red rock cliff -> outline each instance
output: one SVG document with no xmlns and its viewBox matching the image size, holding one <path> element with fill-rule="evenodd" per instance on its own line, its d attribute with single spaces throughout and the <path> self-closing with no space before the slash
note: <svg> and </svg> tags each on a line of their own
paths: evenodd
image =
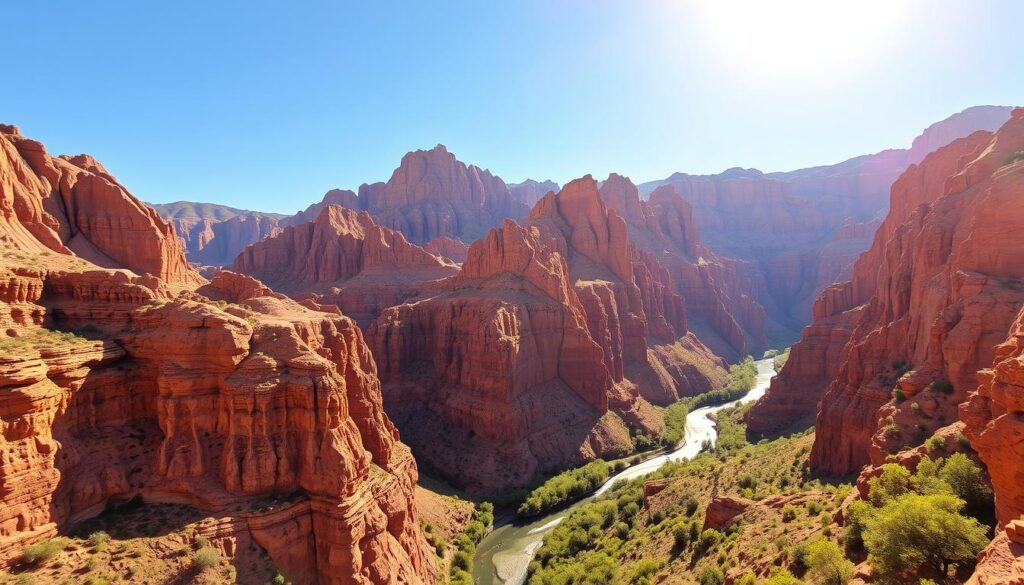
<svg viewBox="0 0 1024 585">
<path fill-rule="evenodd" d="M 1017 236 L 1022 185 L 1022 167 L 1012 159 L 1024 146 L 1024 110 L 1015 116 L 994 135 L 980 132 L 946 146 L 906 172 L 893 186 L 890 213 L 876 235 L 873 247 L 857 261 L 851 281 L 823 297 L 822 316 L 852 327 L 838 366 L 821 401 L 810 465 L 827 473 L 844 474 L 870 462 L 880 464 L 888 453 L 918 441 L 952 419 L 974 383 L 977 370 L 992 362 L 993 348 L 1005 338 L 1005 332 L 1024 299 L 1024 293 L 1012 284 L 1024 274 L 1024 241 Z M 801 373 L 810 375 L 806 383 L 818 388 L 823 382 L 807 364 L 817 355 L 832 365 L 838 362 L 828 356 L 836 341 L 815 340 L 813 330 L 791 357 L 794 381 L 775 386 L 757 408 L 767 408 L 789 389 L 799 388 Z M 844 311 L 855 313 L 845 318 L 837 316 Z M 899 389 L 899 400 L 894 400 L 894 387 Z"/>
<path fill-rule="evenodd" d="M 140 274 L 151 274 L 174 286 L 196 285 L 202 279 L 188 266 L 180 243 L 171 226 L 129 193 L 98 163 L 88 155 L 51 157 L 41 143 L 24 137 L 12 126 L 1 126 L 0 131 L 0 228 L 5 248 L 33 255 L 50 254 L 73 255 L 103 267 L 126 267 Z"/>
<path fill-rule="evenodd" d="M 568 183 L 559 193 L 550 193 L 540 200 L 531 212 L 528 223 L 539 228 L 542 240 L 567 259 L 570 277 L 585 310 L 591 335 L 604 349 L 606 363 L 616 381 L 626 380 L 638 386 L 640 394 L 652 402 L 668 404 L 685 395 L 693 395 L 710 389 L 724 380 L 725 372 L 722 362 L 688 330 L 685 299 L 676 292 L 669 273 L 653 255 L 630 243 L 630 229 L 620 215 L 605 205 L 594 180 L 588 176 Z"/>
<path fill-rule="evenodd" d="M 0 164 L 2 215 L 0 226 L 0 356 L 0 560 L 11 561 L 25 544 L 48 538 L 112 504 L 141 496 L 145 501 L 186 503 L 230 523 L 238 529 L 227 540 L 245 539 L 262 547 L 294 582 L 333 584 L 434 581 L 434 554 L 422 536 L 412 508 L 417 466 L 384 413 L 375 364 L 358 328 L 347 316 L 304 308 L 245 276 L 222 272 L 195 293 L 184 289 L 202 282 L 188 267 L 170 227 L 118 185 L 90 158 L 48 159 L 41 147 L 3 128 Z M 262 503 L 273 496 L 284 501 L 268 512 Z M 98 268 L 92 261 L 112 264 L 124 257 L 118 268 Z"/>
<path fill-rule="evenodd" d="M 734 261 L 717 256 L 703 244 L 694 223 L 691 206 L 670 186 L 662 186 L 655 190 L 647 201 L 640 200 L 637 187 L 625 177 L 613 173 L 603 184 L 600 193 L 602 200 L 625 220 L 629 227 L 629 238 L 635 247 L 650 254 L 667 270 L 671 284 L 685 300 L 689 326 L 705 344 L 720 355 L 733 360 L 765 348 L 764 311 L 752 297 L 753 292 L 740 276 Z"/>
<path fill-rule="evenodd" d="M 520 226 L 508 219 L 501 228 L 492 230 L 485 239 L 474 242 L 459 274 L 441 283 L 419 300 L 387 309 L 366 332 L 380 367 L 387 408 L 422 463 L 454 483 L 483 494 L 526 485 L 541 473 L 598 457 L 624 453 L 630 449 L 630 429 L 651 434 L 660 432 L 660 422 L 649 406 L 629 388 L 617 383 L 588 327 L 586 313 L 573 285 L 563 256 L 542 243 L 540 229 Z"/>
<path fill-rule="evenodd" d="M 409 298 L 422 283 L 449 276 L 458 270 L 453 263 L 443 260 L 408 242 L 402 234 L 377 225 L 366 212 L 357 212 L 334 204 L 321 209 L 315 221 L 286 228 L 276 235 L 246 248 L 234 261 L 233 270 L 254 276 L 279 291 L 295 295 L 314 292 L 321 302 L 337 304 L 343 312 L 366 323 L 386 308 L 398 304 Z"/>
<path fill-rule="evenodd" d="M 521 219 L 528 211 L 526 205 L 513 198 L 504 182 L 486 170 L 462 163 L 441 144 L 430 150 L 410 152 L 403 157 L 401 163 L 387 182 L 362 185 L 359 190 L 359 208 L 369 212 L 379 224 L 403 233 L 410 241 L 419 244 L 441 236 L 456 237 L 468 242 L 486 234 L 488 228 L 499 225 L 504 218 Z"/>
</svg>

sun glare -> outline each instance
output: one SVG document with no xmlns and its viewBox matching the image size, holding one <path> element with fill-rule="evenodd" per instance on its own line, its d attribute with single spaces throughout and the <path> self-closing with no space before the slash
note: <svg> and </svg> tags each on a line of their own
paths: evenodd
<svg viewBox="0 0 1024 585">
<path fill-rule="evenodd" d="M 845 73 L 866 63 L 866 57 L 880 51 L 903 23 L 912 1 L 863 0 L 855 2 L 843 2 L 824 0 L 711 0 L 688 5 L 695 8 L 701 33 L 705 35 L 708 49 L 734 72 L 755 79 L 769 78 L 784 81 L 812 76 L 825 76 Z"/>
</svg>

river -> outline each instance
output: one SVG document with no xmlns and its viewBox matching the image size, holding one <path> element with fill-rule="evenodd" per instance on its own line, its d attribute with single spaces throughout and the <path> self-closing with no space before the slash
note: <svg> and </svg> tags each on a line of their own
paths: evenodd
<svg viewBox="0 0 1024 585">
<path fill-rule="evenodd" d="M 724 408 L 753 401 L 763 396 L 774 374 L 773 358 L 757 360 L 757 377 L 755 387 L 741 398 L 721 405 L 696 409 L 687 415 L 684 437 L 675 450 L 651 458 L 615 474 L 592 495 L 569 507 L 524 525 L 508 521 L 498 526 L 479 543 L 474 561 L 473 578 L 478 585 L 521 585 L 525 582 L 529 564 L 542 543 L 545 535 L 561 522 L 563 518 L 585 502 L 603 494 L 619 480 L 629 480 L 649 474 L 668 462 L 688 460 L 699 454 L 705 441 L 714 442 L 717 436 L 714 422 L 710 419 L 710 415 Z"/>
</svg>

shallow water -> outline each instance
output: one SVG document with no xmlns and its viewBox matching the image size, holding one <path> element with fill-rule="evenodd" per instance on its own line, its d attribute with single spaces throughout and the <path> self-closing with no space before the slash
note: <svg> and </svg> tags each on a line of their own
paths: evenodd
<svg viewBox="0 0 1024 585">
<path fill-rule="evenodd" d="M 611 476 L 608 481 L 592 495 L 569 507 L 524 525 L 508 523 L 498 526 L 480 542 L 477 548 L 473 572 L 474 581 L 481 585 L 521 585 L 525 582 L 529 564 L 542 543 L 545 535 L 561 522 L 563 518 L 585 502 L 606 492 L 619 480 L 629 480 L 651 473 L 670 461 L 679 461 L 691 459 L 699 454 L 705 441 L 714 442 L 717 436 L 715 426 L 709 415 L 728 407 L 753 401 L 763 396 L 774 374 L 772 357 L 756 361 L 758 374 L 754 388 L 741 398 L 722 405 L 697 409 L 687 415 L 684 439 L 675 450 L 654 457 Z"/>
</svg>

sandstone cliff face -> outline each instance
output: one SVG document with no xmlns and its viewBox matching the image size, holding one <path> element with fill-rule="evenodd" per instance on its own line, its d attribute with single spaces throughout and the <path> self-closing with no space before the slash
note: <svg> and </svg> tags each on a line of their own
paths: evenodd
<svg viewBox="0 0 1024 585">
<path fill-rule="evenodd" d="M 241 210 L 219 205 L 181 201 L 168 204 L 150 204 L 160 216 L 171 223 L 182 243 L 189 261 L 198 265 L 211 266 L 222 266 L 228 264 L 248 245 L 278 232 L 285 217 L 284 215 Z"/>
<path fill-rule="evenodd" d="M 1024 309 L 1011 326 L 1008 338 L 996 348 L 992 367 L 979 372 L 977 390 L 972 393 L 968 402 L 961 406 L 960 416 L 966 422 L 965 433 L 989 470 L 996 497 L 996 513 L 1001 525 L 1024 516 L 1024 442 L 1024 424 L 1021 420 L 1024 412 Z"/>
<path fill-rule="evenodd" d="M 474 242 L 459 273 L 416 301 L 386 309 L 366 333 L 377 359 L 389 413 L 415 451 L 418 460 L 453 483 L 482 494 L 527 485 L 537 474 L 598 457 L 620 455 L 631 449 L 630 428 L 652 435 L 661 432 L 659 419 L 631 385 L 618 383 L 588 328 L 587 313 L 571 282 L 563 255 L 543 244 L 539 228 L 523 227 L 508 219 L 501 228 L 492 230 L 485 239 Z"/>
<path fill-rule="evenodd" d="M 536 204 L 528 219 L 528 225 L 539 228 L 542 242 L 566 258 L 573 286 L 584 307 L 591 335 L 604 350 L 605 362 L 616 381 L 628 380 L 638 386 L 641 395 L 653 402 L 666 405 L 684 396 L 707 391 L 724 380 L 724 364 L 687 329 L 686 302 L 676 290 L 669 273 L 653 255 L 630 243 L 630 231 L 622 217 L 605 204 L 594 180 L 588 176 L 568 183 L 557 193 L 549 193 Z"/>
<path fill-rule="evenodd" d="M 279 291 L 298 296 L 313 292 L 318 302 L 338 305 L 344 313 L 364 322 L 372 320 L 385 308 L 399 304 L 414 294 L 421 284 L 455 274 L 457 268 L 453 263 L 433 255 L 418 246 L 409 243 L 401 233 L 378 226 L 368 214 L 330 204 L 322 209 L 314 222 L 285 228 L 277 235 L 247 247 L 234 261 L 232 270 L 254 276 Z"/>
<path fill-rule="evenodd" d="M 466 243 L 458 239 L 445 236 L 442 236 L 431 240 L 423 245 L 424 250 L 438 256 L 452 261 L 459 264 L 463 263 L 467 258 L 469 247 Z"/>
<path fill-rule="evenodd" d="M 626 178 L 612 173 L 601 187 L 600 196 L 608 207 L 624 218 L 629 227 L 629 239 L 635 247 L 652 256 L 667 271 L 669 283 L 685 300 L 689 328 L 717 354 L 733 360 L 764 349 L 766 342 L 764 328 L 764 311 L 752 297 L 751 287 L 740 277 L 737 264 L 732 260 L 721 258 L 705 247 L 694 224 L 691 208 L 671 186 L 659 187 L 646 202 L 640 200 L 637 188 Z"/>
<path fill-rule="evenodd" d="M 795 347 L 780 379 L 753 411 L 772 417 L 772 403 L 793 400 L 806 407 L 813 391 L 827 385 L 817 417 L 815 443 L 810 465 L 827 473 L 844 474 L 869 462 L 880 463 L 888 453 L 919 440 L 952 419 L 974 383 L 976 371 L 991 362 L 995 348 L 1024 300 L 1024 292 L 1013 284 L 1024 272 L 1021 256 L 1024 245 L 1012 227 L 1019 221 L 1022 169 L 1019 163 L 1008 164 L 1024 145 L 1024 111 L 1019 110 L 995 135 L 979 132 L 939 150 L 909 170 L 893 185 L 890 214 L 877 232 L 872 248 L 857 261 L 851 281 L 827 291 L 820 302 L 821 318 L 840 322 L 839 330 L 825 334 L 828 325 L 809 327 L 808 336 Z M 834 360 L 834 350 L 847 330 L 850 334 L 840 360 Z M 893 388 L 899 388 L 900 400 L 893 400 Z"/>
<path fill-rule="evenodd" d="M 0 126 L 0 230 L 3 236 L 2 243 L 11 253 L 73 255 L 103 267 L 126 267 L 140 274 L 151 274 L 172 285 L 183 286 L 198 284 L 201 279 L 189 267 L 171 226 L 129 193 L 98 163 L 86 154 L 73 157 L 50 157 L 42 144 L 22 136 L 14 126 Z"/>
<path fill-rule="evenodd" d="M 11 561 L 25 544 L 44 539 L 102 511 L 107 504 L 141 496 L 145 501 L 186 503 L 221 519 L 236 531 L 224 539 L 244 538 L 260 544 L 295 583 L 433 582 L 434 554 L 421 534 L 412 508 L 417 466 L 384 412 L 374 362 L 357 326 L 347 317 L 300 306 L 247 277 L 223 272 L 194 292 L 186 290 L 203 282 L 188 266 L 170 227 L 118 185 L 90 158 L 48 159 L 41 147 L 3 127 L 0 190 L 3 212 L 0 236 L 0 478 L 0 560 Z M 267 512 L 262 500 L 286 495 L 285 502 Z M 91 260 L 126 259 L 115 268 L 97 267 Z"/>
<path fill-rule="evenodd" d="M 522 219 L 530 209 L 512 196 L 504 182 L 486 170 L 463 163 L 441 145 L 427 151 L 419 150 L 406 154 L 388 182 L 362 185 L 359 190 L 359 209 L 369 212 L 379 224 L 403 233 L 411 242 L 419 244 L 441 236 L 448 236 L 470 241 L 484 236 L 489 228 L 500 224 L 504 218 Z"/>
<path fill-rule="evenodd" d="M 995 130 L 1007 120 L 1011 108 L 984 106 L 969 109 L 931 126 L 906 150 L 896 149 L 859 157 L 837 164 L 788 172 L 764 174 L 754 169 L 731 169 L 717 175 L 697 176 L 677 173 L 662 181 L 640 185 L 646 195 L 661 185 L 672 184 L 692 206 L 696 223 L 709 247 L 720 254 L 747 262 L 754 272 L 749 276 L 758 282 L 756 299 L 768 312 L 767 332 L 773 343 L 788 342 L 807 321 L 816 295 L 827 285 L 849 276 L 849 264 L 872 243 L 870 232 L 857 236 L 849 231 L 848 224 L 870 222 L 885 214 L 891 185 L 910 165 L 918 163 L 929 153 L 950 142 L 978 130 Z"/>
</svg>

